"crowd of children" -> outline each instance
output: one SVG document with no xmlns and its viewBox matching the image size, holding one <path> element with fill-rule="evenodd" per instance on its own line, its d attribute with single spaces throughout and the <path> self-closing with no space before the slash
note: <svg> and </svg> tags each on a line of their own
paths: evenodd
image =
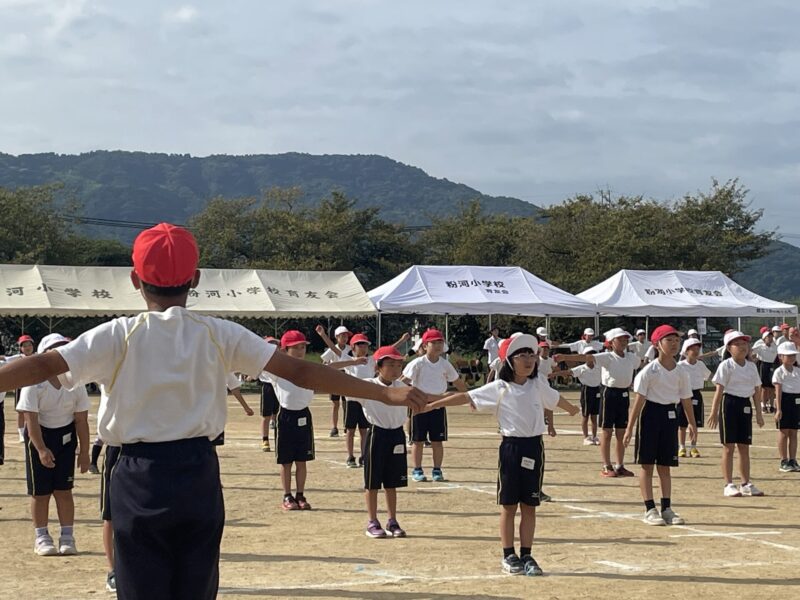
<svg viewBox="0 0 800 600">
<path fill-rule="evenodd" d="M 73 341 L 54 333 L 43 338 L 35 355 L 29 335 L 19 338 L 20 353 L 0 366 L 0 389 L 21 389 L 17 409 L 21 417 L 36 554 L 76 554 L 72 492 L 76 461 L 81 472 L 96 471 L 102 445 L 106 446 L 100 498 L 104 545 L 109 566 L 106 586 L 121 598 L 156 597 L 216 598 L 224 509 L 215 444 L 223 443 L 227 392 L 233 392 L 248 415 L 254 414 L 239 392 L 238 372 L 261 385 L 261 449 L 269 453 L 271 432 L 287 511 L 312 509 L 306 494 L 307 463 L 316 459 L 311 403 L 316 392 L 331 394 L 331 437 L 339 436 L 339 406 L 344 412 L 346 467 L 363 469 L 368 537 L 406 537 L 398 518 L 397 489 L 408 486 L 407 439 L 411 442 L 412 480 L 424 483 L 423 447 L 432 445 L 432 481 L 444 481 L 443 460 L 448 431 L 446 407 L 463 404 L 495 414 L 500 435 L 497 488 L 503 571 L 510 574 L 541 575 L 543 571 L 532 553 L 537 507 L 544 498 L 545 434 L 556 435 L 552 411 L 558 406 L 572 416 L 579 411 L 552 387 L 548 379 L 568 373 L 580 381 L 583 445 L 599 445 L 603 477 L 634 477 L 625 466 L 625 450 L 632 440 L 647 525 L 673 525 L 685 522 L 673 509 L 671 471 L 682 457 L 699 457 L 697 429 L 704 424 L 703 386 L 710 377 L 716 388 L 706 426 L 720 428 L 724 496 L 763 496 L 751 479 L 749 454 L 753 417 L 763 427 L 762 407 L 775 412 L 781 472 L 800 471 L 797 459 L 797 430 L 800 423 L 800 373 L 797 369 L 797 332 L 786 331 L 780 340 L 766 327 L 756 345 L 740 331 L 725 332 L 723 360 L 714 374 L 702 363 L 701 342 L 694 335 L 681 342 L 682 334 L 668 324 L 657 327 L 650 336 L 638 329 L 635 338 L 619 327 L 605 333 L 605 349 L 587 328 L 579 341 L 565 345 L 550 341 L 544 328 L 535 336 L 519 332 L 502 341 L 496 328 L 484 346 L 492 360 L 492 381 L 470 391 L 447 358 L 443 333 L 431 328 L 422 335 L 418 356 L 407 363 L 397 347 L 409 337 L 372 351 L 370 338 L 339 325 L 332 341 L 321 326 L 315 330 L 328 347 L 322 358 L 327 367 L 304 359 L 309 342 L 302 332 L 291 329 L 278 338 L 262 338 L 231 322 L 190 313 L 184 308 L 189 290 L 199 281 L 197 244 L 185 229 L 163 224 L 141 233 L 134 244 L 132 281 L 148 305 L 147 313 L 116 319 L 90 330 Z M 98 418 L 98 437 L 89 455 L 88 397 L 84 384 L 99 382 L 102 395 Z M 48 527 L 49 497 L 55 497 L 60 523 L 59 544 L 55 544 Z M 378 519 L 378 493 L 384 488 L 387 519 Z M 660 508 L 655 505 L 653 479 L 657 473 L 661 495 Z M 738 452 L 740 485 L 733 483 L 733 459 Z M 552 346 L 571 349 L 575 354 L 548 355 Z M 566 370 L 555 370 L 557 363 L 583 363 Z M 519 512 L 519 553 L 514 541 Z"/>
</svg>

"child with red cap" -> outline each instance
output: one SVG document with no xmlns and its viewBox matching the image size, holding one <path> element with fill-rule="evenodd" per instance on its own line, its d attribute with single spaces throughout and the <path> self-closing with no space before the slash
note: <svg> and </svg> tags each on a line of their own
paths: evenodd
<svg viewBox="0 0 800 600">
<path fill-rule="evenodd" d="M 469 403 L 479 411 L 494 411 L 503 439 L 499 449 L 497 487 L 497 503 L 501 506 L 500 527 L 503 556 L 501 565 L 504 572 L 514 575 L 542 576 L 542 570 L 532 555 L 532 545 L 536 522 L 536 507 L 540 505 L 545 459 L 543 436 L 547 430 L 545 411 L 560 407 L 573 416 L 579 409 L 566 401 L 542 378 L 538 377 L 538 340 L 530 334 L 519 334 L 504 340 L 499 347 L 500 366 L 496 380 L 469 392 L 440 397 L 427 407 L 436 411 L 442 407 Z M 519 525 L 520 555 L 516 554 L 514 541 L 516 512 L 522 513 Z"/>
<path fill-rule="evenodd" d="M 449 361 L 442 357 L 445 344 L 444 336 L 439 330 L 429 329 L 422 335 L 422 344 L 425 354 L 409 362 L 403 371 L 403 381 L 429 394 L 439 395 L 447 392 L 448 384 L 452 383 L 459 392 L 467 392 L 467 387 L 459 374 Z M 411 425 L 412 456 L 414 464 L 412 475 L 413 481 L 422 482 L 427 480 L 422 467 L 423 445 L 427 440 L 431 443 L 433 459 L 432 481 L 445 481 L 442 471 L 443 451 L 443 442 L 447 440 L 447 420 L 445 407 L 436 410 L 412 416 Z"/>
<path fill-rule="evenodd" d="M 397 488 L 407 487 L 407 464 L 405 437 L 403 426 L 408 412 L 401 407 L 392 407 L 370 400 L 362 400 L 363 413 L 370 426 L 366 437 L 364 461 L 364 482 L 368 519 L 366 535 L 373 538 L 396 537 L 405 537 L 406 533 L 400 526 L 397 519 Z M 378 372 L 376 377 L 369 380 L 379 385 L 390 387 L 405 387 L 404 383 L 399 380 L 402 375 L 404 359 L 395 346 L 383 346 L 376 351 L 372 358 Z M 381 526 L 377 514 L 378 493 L 382 486 L 384 488 L 388 518 L 385 529 Z"/>
<path fill-rule="evenodd" d="M 684 525 L 684 519 L 677 515 L 671 507 L 671 467 L 678 467 L 678 409 L 686 414 L 690 436 L 695 436 L 696 429 L 691 401 L 692 391 L 688 372 L 677 364 L 675 358 L 680 348 L 680 333 L 670 325 L 661 325 L 653 330 L 651 337 L 655 359 L 644 367 L 635 377 L 633 390 L 636 395 L 623 441 L 627 447 L 636 429 L 635 460 L 641 467 L 639 486 L 645 506 L 644 523 L 650 525 Z M 653 473 L 656 469 L 658 474 L 661 494 L 661 513 L 655 506 L 653 487 Z"/>
<path fill-rule="evenodd" d="M 216 598 L 218 589 L 220 544 L 224 525 L 224 509 L 217 457 L 210 442 L 223 431 L 226 417 L 226 375 L 233 371 L 256 377 L 263 369 L 302 388 L 317 387 L 319 391 L 373 399 L 395 405 L 422 407 L 428 396 L 410 388 L 388 388 L 359 380 L 324 366 L 291 357 L 238 324 L 189 312 L 186 308 L 188 293 L 199 281 L 197 244 L 186 229 L 163 223 L 141 233 L 134 242 L 131 281 L 146 301 L 147 311 L 135 317 L 120 317 L 90 330 L 63 347 L 0 368 L 0 390 L 29 385 L 58 376 L 63 385 L 72 388 L 94 381 L 102 385 L 97 429 L 104 442 L 122 447 L 111 480 L 117 592 L 119 598 Z"/>
<path fill-rule="evenodd" d="M 257 378 L 248 378 L 259 383 L 261 389 L 260 400 L 260 406 L 262 443 L 261 448 L 263 452 L 270 452 L 270 430 L 274 431 L 276 427 L 276 420 L 279 409 L 279 402 L 273 386 L 267 372 L 263 371 Z M 278 339 L 272 336 L 264 336 L 265 341 L 278 347 L 280 343 Z"/>
</svg>

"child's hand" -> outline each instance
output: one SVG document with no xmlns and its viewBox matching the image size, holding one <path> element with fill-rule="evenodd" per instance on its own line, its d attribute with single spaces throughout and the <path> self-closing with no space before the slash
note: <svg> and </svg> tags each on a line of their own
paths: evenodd
<svg viewBox="0 0 800 600">
<path fill-rule="evenodd" d="M 688 425 L 688 431 L 689 439 L 696 439 L 697 437 L 697 428 L 696 424 L 692 421 L 690 421 Z"/>
<path fill-rule="evenodd" d="M 89 470 L 90 459 L 88 451 L 82 451 L 78 453 L 77 461 L 77 465 L 81 473 L 85 473 Z"/>
<path fill-rule="evenodd" d="M 759 427 L 763 427 L 765 422 L 764 421 L 763 415 L 759 410 L 756 415 L 756 421 Z"/>
<path fill-rule="evenodd" d="M 779 409 L 775 411 L 774 417 L 776 422 L 779 422 L 782 418 L 782 411 Z"/>
<path fill-rule="evenodd" d="M 411 337 L 410 333 L 406 332 L 404 332 L 400 339 L 401 342 L 405 342 L 409 340 Z"/>
<path fill-rule="evenodd" d="M 46 447 L 38 451 L 38 453 L 41 464 L 47 468 L 54 468 L 55 464 L 54 454 L 51 452 L 49 448 Z"/>
<path fill-rule="evenodd" d="M 321 336 L 325 334 L 325 328 L 320 324 L 318 324 L 315 328 L 315 332 L 319 335 Z"/>
<path fill-rule="evenodd" d="M 414 410 L 418 411 L 424 409 L 427 405 L 430 397 L 425 393 L 416 388 L 408 386 L 402 387 L 392 387 L 386 389 L 387 398 L 390 405 L 401 406 L 407 406 Z"/>
<path fill-rule="evenodd" d="M 551 437 L 556 437 L 557 433 L 553 423 L 551 422 L 549 423 L 548 424 L 548 435 Z"/>
<path fill-rule="evenodd" d="M 253 416 L 254 414 L 254 413 L 253 409 L 248 406 L 244 409 L 247 416 Z"/>
<path fill-rule="evenodd" d="M 706 425 L 709 429 L 716 429 L 718 421 L 718 417 L 716 411 L 712 411 L 707 420 Z"/>
<path fill-rule="evenodd" d="M 626 429 L 625 433 L 623 437 L 623 446 L 628 447 L 630 443 L 632 436 L 632 432 L 630 429 Z"/>
<path fill-rule="evenodd" d="M 570 416 L 574 416 L 580 412 L 580 408 L 572 404 L 570 404 L 568 409 L 567 407 L 567 411 Z"/>
</svg>

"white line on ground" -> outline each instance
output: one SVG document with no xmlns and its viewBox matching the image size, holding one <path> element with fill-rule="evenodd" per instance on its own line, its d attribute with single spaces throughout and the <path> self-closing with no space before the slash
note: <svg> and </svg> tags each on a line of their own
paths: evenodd
<svg viewBox="0 0 800 600">
<path fill-rule="evenodd" d="M 639 572 L 643 570 L 642 567 L 615 562 L 602 560 L 603 561 L 595 561 L 595 563 L 600 565 L 607 566 L 624 571 L 631 572 Z"/>
</svg>

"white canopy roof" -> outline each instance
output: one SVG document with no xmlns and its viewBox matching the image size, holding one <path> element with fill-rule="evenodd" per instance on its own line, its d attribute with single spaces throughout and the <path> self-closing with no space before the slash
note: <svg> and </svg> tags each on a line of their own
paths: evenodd
<svg viewBox="0 0 800 600">
<path fill-rule="evenodd" d="M 376 312 L 363 287 L 352 272 L 321 272 L 218 269 L 201 269 L 200 285 L 189 294 L 188 309 L 205 314 L 229 317 L 291 317 L 372 314 Z M 130 282 L 131 267 L 84 267 L 29 265 L 0 265 L 0 314 L 12 316 L 41 316 L 56 317 L 79 316 L 105 316 L 134 314 L 147 310 L 142 297 Z"/>
<path fill-rule="evenodd" d="M 470 314 L 475 315 L 498 314 L 534 316 L 593 316 L 597 312 L 594 306 L 542 280 L 519 267 L 453 266 L 413 266 L 388 282 L 370 291 L 369 296 L 380 312 L 388 313 L 455 314 Z"/>
<path fill-rule="evenodd" d="M 612 277 L 581 293 L 579 297 L 595 305 L 601 314 L 635 316 L 737 317 L 783 315 L 796 315 L 798 311 L 796 306 L 767 299 L 744 288 L 719 271 L 675 271 L 621 270 Z"/>
</svg>

